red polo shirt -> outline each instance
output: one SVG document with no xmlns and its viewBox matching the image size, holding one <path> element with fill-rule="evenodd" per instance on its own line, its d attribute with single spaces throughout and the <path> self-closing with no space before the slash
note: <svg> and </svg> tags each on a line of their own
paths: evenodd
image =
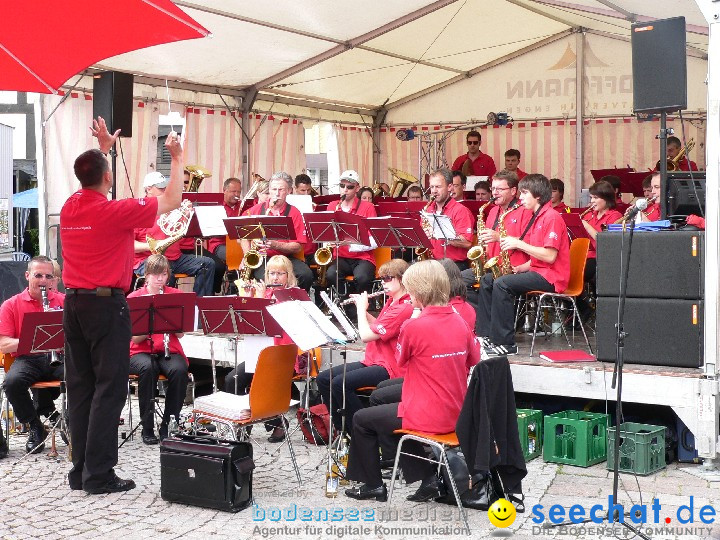
<svg viewBox="0 0 720 540">
<path fill-rule="evenodd" d="M 375 206 L 373 204 L 355 197 L 350 208 L 349 212 L 362 217 L 377 217 Z M 339 257 L 344 258 L 361 259 L 366 260 L 375 265 L 375 259 L 373 250 L 358 252 L 350 252 L 348 244 L 339 247 Z M 342 210 L 341 201 L 337 200 L 329 203 L 328 207 L 328 211 Z"/>
<path fill-rule="evenodd" d="M 449 217 L 457 235 L 471 242 L 473 241 L 473 232 L 475 221 L 473 215 L 467 207 L 450 197 L 443 207 L 441 214 Z M 443 240 L 430 239 L 433 249 L 433 258 L 440 259 L 446 257 L 454 261 L 461 261 L 467 259 L 467 252 L 469 248 L 464 248 L 448 245 L 446 251 L 443 246 Z M 434 202 L 429 205 L 427 212 L 431 213 L 436 213 L 437 209 L 437 204 Z"/>
<path fill-rule="evenodd" d="M 514 171 L 517 175 L 519 180 L 522 180 L 526 175 L 527 177 L 527 173 L 518 168 Z"/>
<path fill-rule="evenodd" d="M 17 339 L 20 335 L 24 314 L 30 312 L 43 312 L 44 310 L 42 303 L 32 298 L 29 293 L 29 289 L 25 287 L 25 290 L 7 299 L 0 307 L 0 336 L 4 336 Z M 49 305 L 52 310 L 58 310 L 63 308 L 64 300 L 65 295 L 54 290 L 48 290 L 48 297 Z M 14 352 L 11 356 L 17 356 Z"/>
<path fill-rule="evenodd" d="M 306 234 L 304 224 L 301 213 L 296 207 L 289 205 L 286 202 L 281 205 L 276 205 L 277 208 L 273 209 L 268 214 L 268 207 L 267 203 L 256 204 L 248 211 L 248 215 L 262 215 L 287 216 L 291 218 L 296 237 L 296 239 L 290 242 L 299 242 L 303 250 L 307 251 L 309 245 Z M 286 255 L 276 250 L 269 249 L 267 253 L 267 258 L 277 255 Z M 278 242 L 287 243 L 289 242 L 277 240 Z"/>
<path fill-rule="evenodd" d="M 227 217 L 238 217 L 240 210 L 242 206 L 242 202 L 238 202 L 233 206 L 231 206 L 226 203 L 223 204 Z M 214 254 L 215 250 L 221 245 L 225 244 L 225 237 L 212 237 L 208 239 L 208 251 Z"/>
<path fill-rule="evenodd" d="M 66 287 L 92 289 L 100 286 L 118 288 L 125 290 L 129 289 L 132 276 L 134 253 L 134 229 L 141 227 L 150 227 L 157 218 L 158 203 L 156 198 L 150 197 L 136 199 L 108 200 L 106 196 L 94 190 L 82 189 L 70 196 L 63 206 L 60 216 L 60 230 L 64 263 L 63 272 L 63 281 Z"/>
<path fill-rule="evenodd" d="M 480 347 L 464 320 L 449 306 L 428 306 L 424 308 L 420 317 L 407 321 L 399 336 L 396 356 L 399 367 L 405 370 L 401 401 L 398 408 L 398 417 L 402 419 L 402 428 L 439 434 L 453 432 L 467 389 L 467 377 L 470 368 L 480 361 Z M 439 331 L 444 338 L 439 339 Z"/>
<path fill-rule="evenodd" d="M 466 300 L 459 296 L 449 299 L 449 305 L 454 308 L 457 313 L 461 316 L 468 326 L 469 330 L 474 333 L 476 318 L 476 311 Z"/>
<path fill-rule="evenodd" d="M 658 221 L 661 216 L 661 212 L 660 205 L 656 203 L 652 203 L 654 204 L 649 205 L 647 209 L 644 211 L 647 221 Z"/>
<path fill-rule="evenodd" d="M 699 166 L 693 161 L 689 161 L 685 155 L 681 160 L 679 160 L 677 164 L 678 166 L 678 170 L 683 171 L 697 171 Z M 656 165 L 655 171 L 659 170 Z"/>
<path fill-rule="evenodd" d="M 534 246 L 557 249 L 557 257 L 553 263 L 547 263 L 530 256 L 530 271 L 536 272 L 543 276 L 548 282 L 554 286 L 555 292 L 561 293 L 566 289 L 569 279 L 570 272 L 569 241 L 566 226 L 561 216 L 553 210 L 549 202 L 541 208 L 535 221 L 525 237 L 524 241 Z"/>
<path fill-rule="evenodd" d="M 553 209 L 560 213 L 565 213 L 569 211 L 569 207 L 562 201 L 555 206 L 552 206 Z"/>
<path fill-rule="evenodd" d="M 390 296 L 374 322 L 370 324 L 370 328 L 375 334 L 379 335 L 380 339 L 368 342 L 366 346 L 365 357 L 362 362 L 366 366 L 378 365 L 384 367 L 391 378 L 402 377 L 402 372 L 397 365 L 395 357 L 398 336 L 402 325 L 411 317 L 413 310 L 409 295 L 405 294 L 396 302 Z"/>
<path fill-rule="evenodd" d="M 475 160 L 471 160 L 471 175 L 478 176 L 488 176 L 490 179 L 497 171 L 497 169 L 493 158 L 486 154 L 480 152 L 479 156 Z M 463 164 L 469 159 L 471 159 L 467 153 L 460 156 L 454 161 L 452 170 L 462 170 Z"/>
<path fill-rule="evenodd" d="M 153 334 L 144 341 L 138 344 L 130 341 L 130 356 L 141 353 L 154 354 L 164 354 L 164 334 Z M 189 362 L 183 350 L 179 339 L 175 333 L 170 333 L 169 346 L 170 353 L 181 354 L 189 365 Z M 150 295 L 145 285 L 143 287 L 134 291 L 127 295 L 128 298 Z M 164 289 L 164 294 L 172 294 L 184 292 L 175 288 L 166 286 Z"/>
<path fill-rule="evenodd" d="M 597 211 L 594 210 L 585 216 L 584 220 L 588 222 L 596 231 L 600 232 L 603 225 L 608 225 L 614 223 L 624 216 L 616 210 L 612 209 L 610 210 L 606 210 L 602 217 L 597 217 Z M 590 243 L 590 247 L 588 253 L 587 258 L 596 258 L 596 240 L 591 238 Z"/>
<path fill-rule="evenodd" d="M 161 229 L 157 221 L 152 227 L 146 228 L 139 228 L 134 231 L 134 240 L 140 242 L 146 242 L 148 235 L 156 240 L 161 240 L 169 237 Z M 167 247 L 163 254 L 170 261 L 175 261 L 179 259 L 182 254 L 181 249 L 181 240 Z M 140 265 L 144 261 L 151 255 L 151 251 L 134 252 L 133 269 L 136 270 Z"/>
<path fill-rule="evenodd" d="M 508 236 L 519 237 L 523 234 L 532 216 L 532 213 L 520 205 L 516 209 L 509 213 L 503 220 Z M 499 217 L 504 211 L 500 206 L 494 205 L 486 221 L 486 227 L 495 230 L 499 230 Z M 526 262 L 530 258 L 527 254 L 520 250 L 512 250 L 510 253 L 510 263 L 514 266 L 518 266 Z M 495 256 L 498 256 L 500 252 L 499 242 L 490 242 L 486 247 L 486 256 L 487 260 Z M 509 204 L 514 204 L 514 201 Z"/>
</svg>

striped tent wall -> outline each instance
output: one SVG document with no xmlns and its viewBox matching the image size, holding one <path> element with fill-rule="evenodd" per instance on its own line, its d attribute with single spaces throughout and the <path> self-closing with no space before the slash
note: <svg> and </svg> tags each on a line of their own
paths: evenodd
<svg viewBox="0 0 720 540">
<path fill-rule="evenodd" d="M 186 116 L 184 158 L 186 164 L 198 165 L 211 171 L 212 176 L 204 180 L 198 191 L 208 193 L 222 191 L 222 182 L 229 177 L 240 177 L 242 170 L 242 160 L 241 129 L 235 119 L 239 119 L 239 113 L 209 108 L 188 107 L 186 111 Z"/>
<path fill-rule="evenodd" d="M 305 145 L 305 132 L 302 122 L 297 119 L 290 119 L 271 115 L 251 114 L 251 129 L 249 134 L 250 142 L 249 155 L 250 171 L 268 179 L 276 172 L 285 171 L 294 177 L 306 169 Z"/>
<path fill-rule="evenodd" d="M 365 186 L 369 186 L 373 184 L 372 172 L 373 172 L 373 144 L 371 131 L 364 127 L 335 125 L 334 129 L 337 139 L 339 162 L 339 168 L 341 172 L 350 169 L 357 171 L 359 175 L 361 185 Z"/>
</svg>

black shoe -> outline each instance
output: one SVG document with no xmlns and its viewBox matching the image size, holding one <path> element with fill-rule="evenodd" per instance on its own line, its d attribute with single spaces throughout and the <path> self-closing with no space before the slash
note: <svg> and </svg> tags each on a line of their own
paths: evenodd
<svg viewBox="0 0 720 540">
<path fill-rule="evenodd" d="M 392 476 L 392 467 L 388 470 L 383 470 L 381 475 L 383 479 L 388 480 L 390 480 Z M 395 478 L 397 480 L 399 480 L 401 475 L 401 470 L 402 469 L 398 468 Z"/>
<path fill-rule="evenodd" d="M 461 496 L 461 502 L 464 507 L 478 510 L 487 511 L 490 506 L 501 497 L 501 493 L 497 492 L 494 484 L 489 474 L 475 483 L 472 487 Z"/>
<path fill-rule="evenodd" d="M 122 479 L 115 475 L 114 477 L 103 485 L 98 487 L 84 488 L 85 491 L 90 494 L 95 494 L 114 493 L 127 491 L 135 488 L 136 486 L 135 481 L 128 479 Z"/>
<path fill-rule="evenodd" d="M 7 441 L 2 434 L 1 432 L 0 435 L 0 459 L 3 459 L 7 457 L 9 452 L 8 442 Z"/>
<path fill-rule="evenodd" d="M 517 513 L 525 513 L 524 495 L 522 493 L 516 494 L 507 493 L 505 496 L 506 499 L 513 504 Z"/>
<path fill-rule="evenodd" d="M 387 501 L 387 489 L 385 484 L 375 488 L 370 488 L 365 484 L 354 488 L 345 490 L 346 496 L 358 500 L 374 499 L 381 502 Z"/>
<path fill-rule="evenodd" d="M 275 427 L 271 435 L 267 440 L 271 443 L 277 443 L 281 442 L 285 439 L 286 435 L 285 429 L 282 427 Z"/>
<path fill-rule="evenodd" d="M 425 502 L 433 499 L 442 497 L 446 495 L 447 491 L 442 480 L 433 474 L 431 478 L 423 480 L 422 484 L 415 493 L 407 497 L 407 501 L 418 502 Z"/>
<path fill-rule="evenodd" d="M 165 440 L 168 436 L 168 423 L 164 421 L 160 424 L 159 431 L 159 440 L 161 441 Z"/>
<path fill-rule="evenodd" d="M 151 427 L 149 430 L 143 429 L 142 434 L 142 440 L 144 444 L 149 445 L 155 445 L 159 443 L 159 439 L 155 434 L 153 429 Z"/>
<path fill-rule="evenodd" d="M 39 419 L 35 419 L 30 425 L 29 436 L 26 445 L 26 451 L 29 453 L 37 454 L 43 451 L 45 445 L 44 442 L 47 436 L 47 432 Z"/>
<path fill-rule="evenodd" d="M 516 344 L 510 345 L 494 345 L 491 347 L 489 347 L 484 351 L 488 357 L 501 357 L 513 355 L 518 355 L 518 348 Z"/>
</svg>

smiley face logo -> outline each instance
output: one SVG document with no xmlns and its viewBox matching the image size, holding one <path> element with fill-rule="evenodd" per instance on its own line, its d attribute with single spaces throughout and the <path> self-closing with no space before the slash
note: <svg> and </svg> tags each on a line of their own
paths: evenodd
<svg viewBox="0 0 720 540">
<path fill-rule="evenodd" d="M 508 500 L 501 498 L 491 505 L 488 511 L 488 516 L 491 523 L 499 528 L 504 528 L 510 526 L 515 521 L 516 515 L 516 511 L 513 505 Z"/>
</svg>

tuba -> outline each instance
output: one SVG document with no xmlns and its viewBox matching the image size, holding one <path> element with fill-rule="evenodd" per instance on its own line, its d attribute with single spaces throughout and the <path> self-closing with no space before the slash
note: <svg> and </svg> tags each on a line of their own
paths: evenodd
<svg viewBox="0 0 720 540">
<path fill-rule="evenodd" d="M 433 258 L 432 249 L 423 247 L 419 247 L 415 249 L 415 253 L 419 260 L 428 260 Z M 432 225 L 428 219 L 425 215 L 421 214 L 421 226 L 428 238 L 432 239 Z M 428 202 L 422 211 L 424 214 L 435 200 L 435 196 L 431 196 Z"/>
<path fill-rule="evenodd" d="M 161 215 L 158 220 L 158 224 L 161 230 L 168 238 L 157 240 L 149 235 L 146 236 L 146 241 L 152 254 L 163 254 L 168 247 L 182 239 L 188 229 L 194 212 L 191 201 L 186 199 L 182 201 L 180 207 Z"/>
<path fill-rule="evenodd" d="M 328 267 L 333 259 L 331 247 L 321 247 L 314 253 L 314 261 L 319 266 L 318 273 L 318 285 L 321 287 L 327 287 L 327 282 L 326 276 Z"/>
<path fill-rule="evenodd" d="M 484 267 L 487 261 L 485 250 L 479 239 L 479 236 L 482 231 L 486 229 L 484 217 L 484 211 L 487 206 L 493 202 L 498 197 L 491 197 L 486 203 L 480 206 L 478 213 L 476 230 L 477 229 L 478 244 L 472 247 L 468 250 L 467 257 L 471 262 L 471 268 L 472 268 L 477 282 L 479 283 L 482 277 L 485 272 Z"/>
<path fill-rule="evenodd" d="M 393 182 L 390 191 L 389 196 L 393 198 L 401 197 L 409 186 L 418 182 L 417 178 L 410 174 L 395 168 L 387 168 L 393 178 Z"/>
<path fill-rule="evenodd" d="M 198 192 L 201 184 L 204 179 L 211 176 L 211 172 L 208 170 L 198 165 L 186 165 L 183 171 L 191 177 L 188 183 L 184 185 L 184 192 L 194 193 Z"/>
<path fill-rule="evenodd" d="M 508 275 L 512 273 L 512 267 L 509 258 L 509 254 L 507 250 L 501 250 L 499 255 L 491 258 L 483 267 L 485 271 L 491 271 L 495 279 L 496 279 L 504 275 Z M 520 206 L 517 203 L 502 213 L 498 219 L 499 223 L 498 230 L 501 239 L 507 237 L 507 231 L 504 222 L 504 218 L 510 213 Z"/>
</svg>

